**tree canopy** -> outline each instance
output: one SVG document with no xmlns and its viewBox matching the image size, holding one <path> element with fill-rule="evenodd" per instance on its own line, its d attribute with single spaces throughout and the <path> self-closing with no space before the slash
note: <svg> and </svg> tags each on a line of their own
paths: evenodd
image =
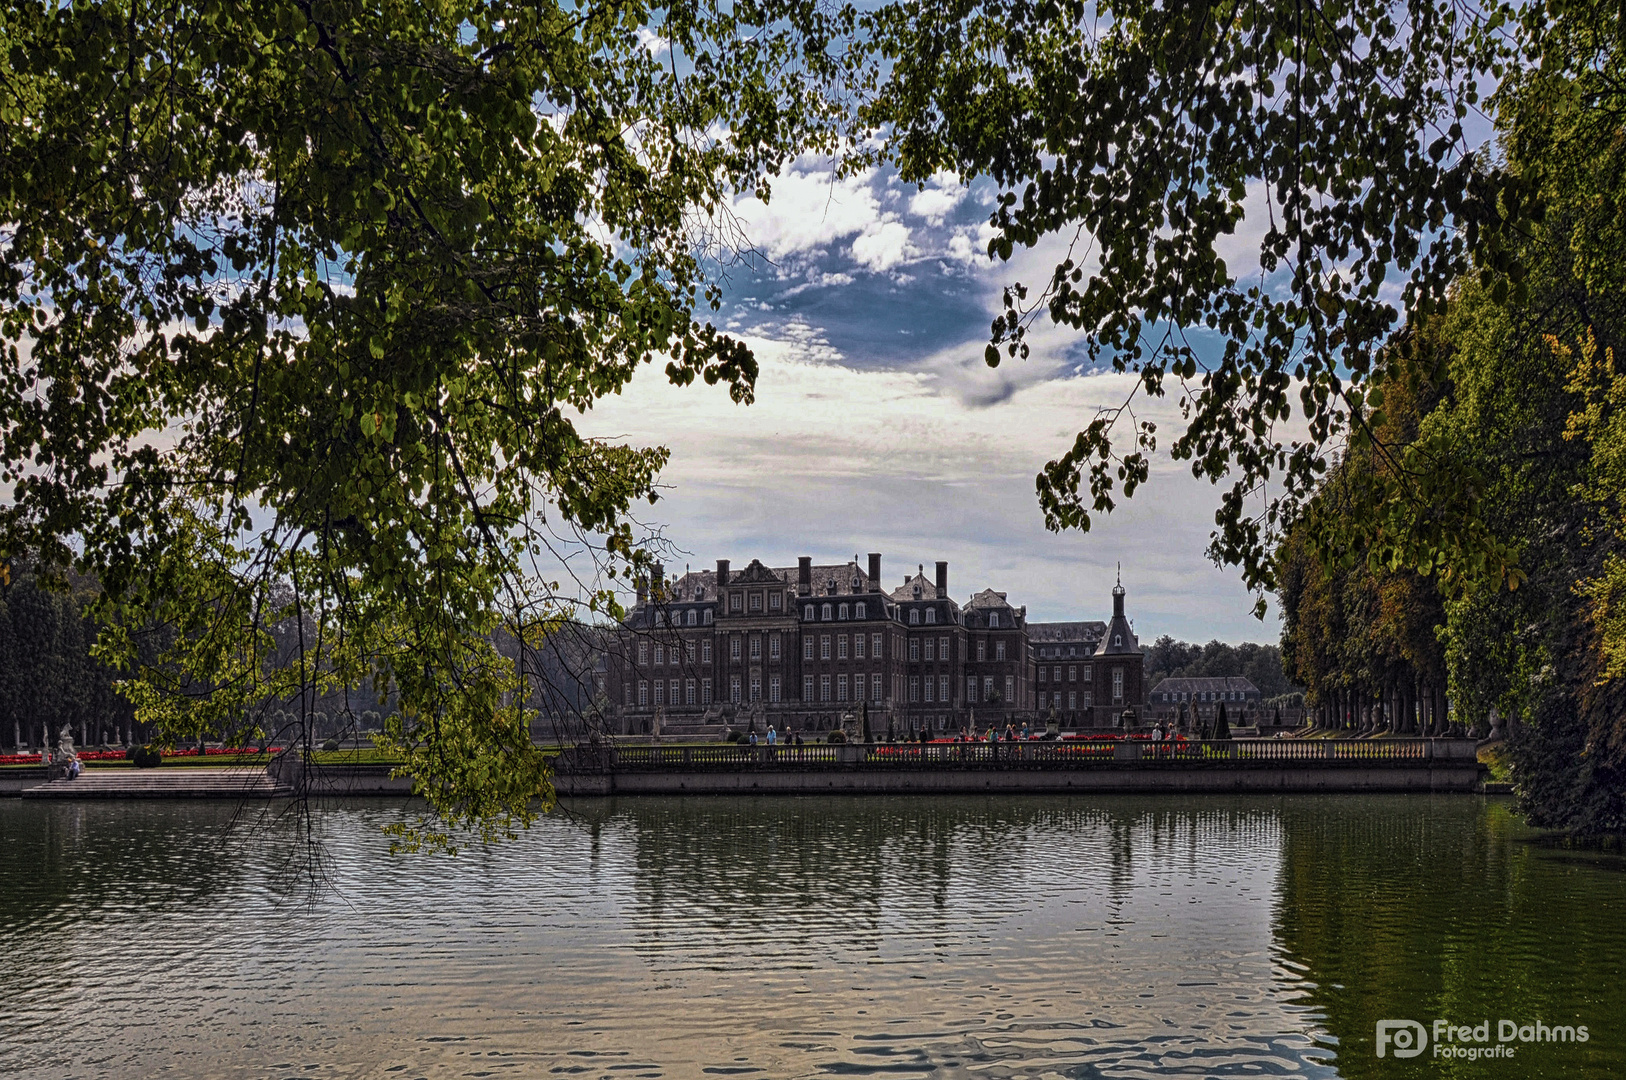
<svg viewBox="0 0 1626 1080">
<path fill-rule="evenodd" d="M 749 351 L 703 319 L 718 293 L 705 268 L 733 244 L 716 213 L 732 191 L 759 186 L 785 156 L 819 145 L 827 129 L 825 16 L 799 8 L 781 32 L 752 4 L 686 5 L 300 0 L 53 3 L 25 0 L 0 12 L 0 475 L 12 496 L 0 510 L 0 555 L 95 571 L 105 590 L 103 654 L 130 663 L 129 627 L 154 621 L 175 627 L 175 648 L 128 682 L 142 716 L 175 730 L 234 725 L 265 700 L 305 700 L 336 683 L 388 682 L 408 719 L 388 734 L 438 811 L 454 822 L 504 829 L 550 789 L 519 708 L 526 673 L 490 645 L 500 619 L 516 637 L 543 632 L 574 603 L 613 610 L 613 584 L 590 573 L 562 588 L 530 569 L 546 544 L 591 539 L 610 575 L 637 569 L 642 559 L 628 512 L 652 491 L 665 451 L 583 439 L 569 417 L 623 387 L 642 363 L 662 363 L 673 383 L 720 383 L 748 403 L 756 368 Z M 295 663 L 272 664 L 269 628 L 287 619 L 310 632 Z"/>
</svg>

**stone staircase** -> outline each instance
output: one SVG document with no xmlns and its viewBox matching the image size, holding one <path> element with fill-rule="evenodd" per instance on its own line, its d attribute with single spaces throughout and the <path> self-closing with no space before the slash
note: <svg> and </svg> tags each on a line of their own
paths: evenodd
<svg viewBox="0 0 1626 1080">
<path fill-rule="evenodd" d="M 179 799 L 190 798 L 247 800 L 281 797 L 291 793 L 289 789 L 278 786 L 262 767 L 215 768 L 181 767 L 166 769 L 87 769 L 76 779 L 61 779 L 22 790 L 21 797 L 39 799 Z"/>
</svg>

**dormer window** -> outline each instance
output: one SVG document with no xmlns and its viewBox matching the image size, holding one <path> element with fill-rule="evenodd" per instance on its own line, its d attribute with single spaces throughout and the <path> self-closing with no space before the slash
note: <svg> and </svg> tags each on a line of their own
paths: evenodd
<svg viewBox="0 0 1626 1080">
<path fill-rule="evenodd" d="M 928 624 L 935 624 L 936 620 L 936 609 L 927 609 L 925 615 L 925 622 Z"/>
<path fill-rule="evenodd" d="M 815 617 L 815 608 L 811 605 L 806 605 L 804 609 L 804 617 L 805 621 L 814 621 Z"/>
<path fill-rule="evenodd" d="M 852 579 L 851 586 L 851 592 L 855 594 L 861 592 L 860 579 L 856 576 Z"/>
<path fill-rule="evenodd" d="M 849 605 L 845 603 L 839 604 L 839 618 L 844 621 L 848 619 L 849 615 Z"/>
<path fill-rule="evenodd" d="M 1122 645 L 1122 635 L 1114 635 L 1114 646 L 1117 647 Z"/>
<path fill-rule="evenodd" d="M 909 613 L 909 621 L 911 625 L 918 625 L 920 620 L 920 613 L 918 609 L 911 609 Z"/>
<path fill-rule="evenodd" d="M 920 585 L 916 584 L 913 588 L 913 598 L 917 600 L 922 599 L 922 589 Z"/>
<path fill-rule="evenodd" d="M 829 621 L 832 619 L 833 615 L 832 605 L 828 603 L 822 604 L 822 619 L 825 621 Z"/>
<path fill-rule="evenodd" d="M 827 595 L 835 595 L 837 592 L 837 584 L 836 579 L 832 578 L 827 581 Z"/>
<path fill-rule="evenodd" d="M 990 613 L 989 618 L 989 622 L 988 624 L 990 628 L 999 628 L 999 617 L 997 613 Z"/>
<path fill-rule="evenodd" d="M 694 591 L 694 598 L 696 601 L 700 601 L 704 599 L 705 589 L 698 587 Z"/>
<path fill-rule="evenodd" d="M 866 605 L 864 602 L 858 602 L 855 606 L 855 618 L 862 620 L 867 618 Z"/>
<path fill-rule="evenodd" d="M 695 610 L 691 609 L 686 613 L 686 624 L 691 627 L 696 625 L 697 621 L 697 614 Z"/>
</svg>

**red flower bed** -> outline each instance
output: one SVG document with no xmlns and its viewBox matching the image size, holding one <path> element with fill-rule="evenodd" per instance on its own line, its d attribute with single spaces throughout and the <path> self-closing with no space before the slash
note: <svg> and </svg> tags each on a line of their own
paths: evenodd
<svg viewBox="0 0 1626 1080">
<path fill-rule="evenodd" d="M 113 750 L 101 751 L 87 751 L 79 751 L 77 755 L 82 762 L 121 761 L 126 759 L 126 751 Z M 42 755 L 38 753 L 23 754 L 0 754 L 0 766 L 13 765 L 37 765 L 42 763 Z M 238 748 L 206 748 L 204 756 L 256 756 L 263 752 L 256 747 Z M 161 752 L 164 758 L 197 756 L 194 749 L 170 749 Z M 280 753 L 281 747 L 270 747 L 264 752 L 271 754 Z"/>
</svg>

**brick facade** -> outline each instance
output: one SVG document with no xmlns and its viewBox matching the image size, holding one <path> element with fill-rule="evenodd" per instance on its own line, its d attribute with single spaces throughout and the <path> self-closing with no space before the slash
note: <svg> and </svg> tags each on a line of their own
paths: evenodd
<svg viewBox="0 0 1626 1080">
<path fill-rule="evenodd" d="M 1109 727 L 1126 707 L 1143 705 L 1140 650 L 1123 616 L 1123 590 L 1115 589 L 1112 623 L 1028 624 L 1025 607 L 1012 607 L 1004 593 L 983 589 L 961 606 L 948 593 L 948 563 L 938 562 L 930 579 L 921 568 L 888 593 L 880 583 L 880 554 L 866 561 L 816 565 L 806 557 L 794 568 L 771 568 L 754 559 L 738 572 L 722 559 L 713 571 L 691 571 L 669 581 L 659 569 L 614 637 L 603 666 L 603 694 L 610 729 L 627 735 L 749 721 L 815 733 L 829 730 L 864 705 L 877 738 L 926 730 L 948 734 L 972 725 L 1042 723 L 1059 700 L 1057 720 L 1065 728 Z M 1077 680 L 1059 685 L 1095 687 L 1081 699 L 1054 698 L 1053 669 Z M 1117 698 L 1103 697 L 1098 679 L 1120 688 Z"/>
</svg>

